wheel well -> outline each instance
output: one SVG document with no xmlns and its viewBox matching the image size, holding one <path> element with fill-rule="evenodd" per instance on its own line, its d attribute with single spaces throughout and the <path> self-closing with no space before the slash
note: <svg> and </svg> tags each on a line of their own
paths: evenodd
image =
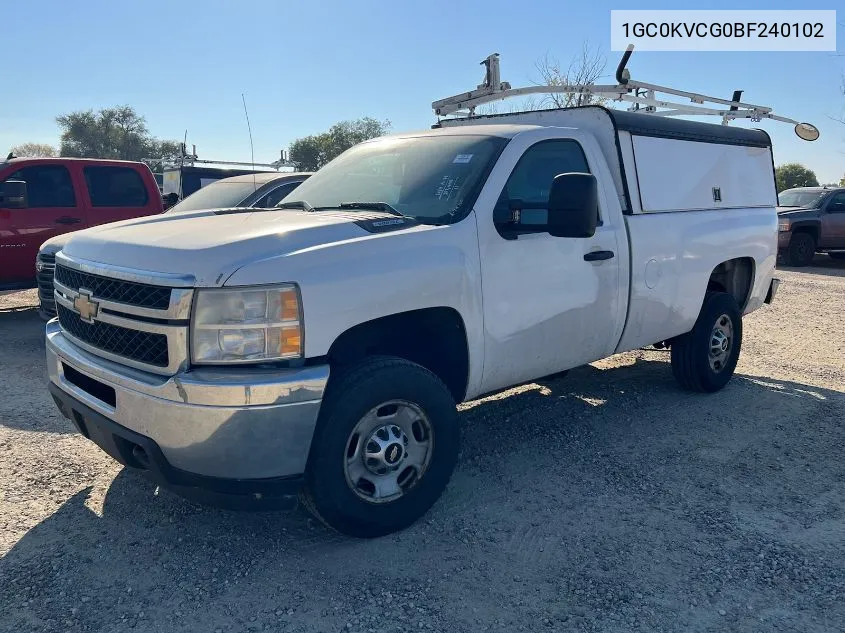
<svg viewBox="0 0 845 633">
<path fill-rule="evenodd" d="M 349 365 L 369 356 L 380 355 L 397 356 L 426 367 L 441 379 L 450 391 L 457 402 L 462 401 L 466 393 L 469 370 L 469 353 L 464 323 L 458 312 L 452 308 L 438 307 L 393 314 L 354 326 L 340 335 L 329 348 L 328 357 L 332 364 Z"/>
<path fill-rule="evenodd" d="M 752 258 L 736 258 L 722 263 L 715 267 L 708 281 L 707 290 L 725 292 L 732 294 L 740 308 L 744 309 L 750 295 L 754 278 L 754 262 Z"/>
<path fill-rule="evenodd" d="M 807 225 L 799 226 L 793 229 L 792 234 L 802 233 L 806 233 L 811 235 L 816 243 L 818 242 L 819 233 L 819 229 L 817 226 Z"/>
</svg>

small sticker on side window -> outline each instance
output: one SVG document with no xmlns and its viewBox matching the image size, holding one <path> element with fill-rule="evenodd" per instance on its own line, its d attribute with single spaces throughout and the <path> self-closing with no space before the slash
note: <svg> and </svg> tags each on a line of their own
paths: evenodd
<svg viewBox="0 0 845 633">
<path fill-rule="evenodd" d="M 473 157 L 473 154 L 459 154 L 453 159 L 453 164 L 465 164 L 470 162 Z"/>
</svg>

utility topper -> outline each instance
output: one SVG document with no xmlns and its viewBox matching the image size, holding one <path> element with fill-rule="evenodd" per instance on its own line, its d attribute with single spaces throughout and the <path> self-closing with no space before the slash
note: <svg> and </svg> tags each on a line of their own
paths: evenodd
<svg viewBox="0 0 845 633">
<path fill-rule="evenodd" d="M 774 114 L 771 107 L 741 102 L 742 90 L 736 90 L 730 100 L 677 89 L 632 79 L 626 66 L 635 47 L 629 44 L 618 65 L 615 74 L 617 85 L 569 84 L 557 86 L 534 86 L 512 89 L 511 84 L 500 80 L 499 53 L 494 53 L 480 63 L 486 67 L 485 80 L 476 89 L 432 102 L 432 108 L 438 117 L 452 115 L 468 118 L 475 116 L 476 107 L 483 104 L 520 96 L 556 93 L 593 95 L 631 103 L 627 110 L 659 116 L 712 116 L 721 117 L 723 126 L 736 119 L 749 119 L 756 122 L 765 118 L 794 124 L 796 135 L 807 142 L 819 139 L 819 131 L 814 125 Z M 658 98 L 658 93 L 688 99 L 689 103 Z M 726 109 L 712 106 L 727 106 Z"/>
</svg>

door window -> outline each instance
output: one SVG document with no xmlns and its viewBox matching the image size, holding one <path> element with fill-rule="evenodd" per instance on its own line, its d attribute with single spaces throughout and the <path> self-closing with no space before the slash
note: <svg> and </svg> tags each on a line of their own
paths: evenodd
<svg viewBox="0 0 845 633">
<path fill-rule="evenodd" d="M 548 215 L 547 207 L 553 179 L 558 175 L 571 172 L 590 173 L 586 158 L 579 142 L 569 139 L 559 139 L 539 142 L 528 149 L 519 160 L 501 193 L 494 209 L 494 214 L 499 232 L 505 237 L 513 237 L 514 230 L 500 228 L 500 223 L 511 221 L 513 210 L 518 209 L 520 213 L 520 225 L 546 224 Z"/>
<path fill-rule="evenodd" d="M 72 207 L 76 204 L 72 181 L 69 172 L 64 166 L 56 165 L 38 165 L 22 168 L 11 175 L 7 180 L 18 180 L 26 182 L 27 186 L 28 208 Z"/>
<path fill-rule="evenodd" d="M 841 192 L 834 194 L 828 206 L 828 213 L 845 213 L 845 192 Z"/>
<path fill-rule="evenodd" d="M 84 169 L 85 179 L 93 207 L 145 207 L 149 200 L 147 189 L 139 173 L 134 169 L 127 167 L 105 166 L 89 166 Z"/>
<path fill-rule="evenodd" d="M 274 207 L 291 192 L 302 183 L 298 181 L 296 182 L 286 183 L 281 185 L 270 192 L 254 205 L 253 206 L 265 208 L 269 208 Z"/>
</svg>

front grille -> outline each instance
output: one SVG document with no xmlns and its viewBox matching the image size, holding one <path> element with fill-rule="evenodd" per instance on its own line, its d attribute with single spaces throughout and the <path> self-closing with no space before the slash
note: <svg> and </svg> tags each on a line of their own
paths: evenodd
<svg viewBox="0 0 845 633">
<path fill-rule="evenodd" d="M 74 290 L 83 289 L 89 290 L 97 299 L 103 299 L 145 308 L 160 309 L 166 309 L 170 306 L 171 288 L 151 285 L 120 280 L 82 272 L 59 265 L 56 268 L 56 280 L 65 286 Z"/>
<path fill-rule="evenodd" d="M 98 321 L 91 324 L 82 321 L 78 315 L 61 304 L 57 304 L 59 321 L 63 329 L 76 338 L 97 348 L 134 361 L 164 368 L 169 364 L 167 335 L 154 333 L 129 329 Z"/>
<path fill-rule="evenodd" d="M 37 275 L 37 283 L 39 291 L 39 295 L 42 299 L 48 299 L 53 302 L 54 278 L 53 270 L 45 270 L 40 271 Z"/>
</svg>

